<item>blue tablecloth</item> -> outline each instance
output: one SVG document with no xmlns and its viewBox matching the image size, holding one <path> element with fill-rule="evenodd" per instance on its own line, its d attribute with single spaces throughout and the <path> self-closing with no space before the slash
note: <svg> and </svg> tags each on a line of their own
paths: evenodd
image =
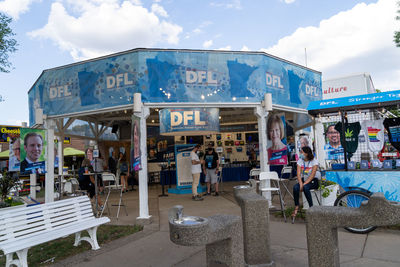
<svg viewBox="0 0 400 267">
<path fill-rule="evenodd" d="M 222 178 L 224 182 L 231 181 L 246 181 L 249 179 L 250 167 L 223 167 L 222 170 Z"/>
</svg>

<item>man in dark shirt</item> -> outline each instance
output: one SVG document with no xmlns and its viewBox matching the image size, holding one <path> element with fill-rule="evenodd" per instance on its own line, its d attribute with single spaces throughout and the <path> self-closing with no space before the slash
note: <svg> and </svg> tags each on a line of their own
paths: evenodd
<svg viewBox="0 0 400 267">
<path fill-rule="evenodd" d="M 115 158 L 115 151 L 113 150 L 111 155 L 108 160 L 108 165 L 109 171 L 115 175 L 116 175 L 116 168 L 117 162 Z"/>
<path fill-rule="evenodd" d="M 203 171 L 206 176 L 205 180 L 207 184 L 207 195 L 211 195 L 211 184 L 215 184 L 215 196 L 219 196 L 218 189 L 218 179 L 219 163 L 218 154 L 214 151 L 213 147 L 209 145 L 209 146 L 205 155 L 204 154 L 203 167 Z"/>
</svg>

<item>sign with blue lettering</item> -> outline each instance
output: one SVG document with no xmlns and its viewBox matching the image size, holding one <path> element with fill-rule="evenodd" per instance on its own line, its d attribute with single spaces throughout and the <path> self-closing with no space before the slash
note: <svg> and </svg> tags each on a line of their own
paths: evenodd
<svg viewBox="0 0 400 267">
<path fill-rule="evenodd" d="M 305 109 L 309 102 L 322 99 L 321 78 L 321 73 L 260 52 L 234 52 L 174 50 L 136 49 L 101 58 L 60 67 L 44 71 L 29 92 L 30 124 L 35 124 L 34 112 L 35 108 L 42 108 L 46 115 L 59 115 L 77 113 L 133 104 L 133 94 L 139 91 L 142 95 L 142 101 L 146 103 L 160 103 L 191 102 L 195 103 L 238 102 L 245 102 L 258 103 L 262 101 L 265 93 L 271 93 L 274 104 L 285 106 Z"/>
<path fill-rule="evenodd" d="M 159 114 L 160 122 L 160 135 L 204 135 L 212 133 L 219 133 L 219 108 L 179 108 L 177 109 L 164 109 L 160 110 Z"/>
</svg>

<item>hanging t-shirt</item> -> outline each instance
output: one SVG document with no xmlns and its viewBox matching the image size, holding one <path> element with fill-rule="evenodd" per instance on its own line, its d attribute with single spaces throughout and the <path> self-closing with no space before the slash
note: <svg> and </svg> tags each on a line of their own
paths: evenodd
<svg viewBox="0 0 400 267">
<path fill-rule="evenodd" d="M 400 150 L 400 118 L 386 118 L 383 123 L 388 133 L 389 141 L 393 147 L 395 147 L 399 152 Z"/>
<path fill-rule="evenodd" d="M 362 124 L 362 128 L 365 133 L 368 146 L 368 147 L 371 152 L 378 153 L 381 151 L 384 144 L 384 132 L 383 119 L 379 119 L 381 120 L 363 121 Z"/>
<path fill-rule="evenodd" d="M 335 130 L 336 130 L 341 133 L 341 142 L 342 146 L 346 141 L 346 145 L 347 157 L 350 159 L 356 151 L 358 147 L 358 139 L 359 133 L 361 129 L 361 126 L 359 122 L 349 123 L 345 123 L 344 126 L 344 134 L 342 134 L 342 122 L 340 122 L 335 125 Z M 343 136 L 345 136 L 345 140 L 344 142 Z"/>
</svg>

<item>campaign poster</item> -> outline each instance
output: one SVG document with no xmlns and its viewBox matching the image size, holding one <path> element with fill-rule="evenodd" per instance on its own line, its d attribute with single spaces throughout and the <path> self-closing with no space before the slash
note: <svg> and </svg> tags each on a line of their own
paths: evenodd
<svg viewBox="0 0 400 267">
<path fill-rule="evenodd" d="M 20 128 L 22 127 L 14 126 L 0 126 L 0 143 L 8 143 L 12 141 L 12 139 L 14 139 L 19 138 L 20 134 Z"/>
<path fill-rule="evenodd" d="M 46 173 L 46 149 L 47 145 L 46 136 L 46 131 L 41 129 L 21 128 L 20 141 L 20 157 L 21 161 L 20 166 L 20 172 L 25 174 L 36 173 Z"/>
<path fill-rule="evenodd" d="M 322 124 L 324 125 L 325 143 L 324 147 L 325 155 L 325 160 L 337 160 L 344 159 L 344 150 L 341 143 L 340 138 L 340 134 L 335 128 L 335 124 L 336 126 L 337 122 L 330 122 Z"/>
<path fill-rule="evenodd" d="M 140 140 L 140 117 L 133 115 L 132 114 L 132 118 L 131 145 L 131 156 L 132 170 L 138 171 L 142 169 L 141 162 Z"/>
<path fill-rule="evenodd" d="M 287 143 L 286 138 L 286 131 L 285 114 L 269 114 L 267 121 L 267 137 L 268 141 L 267 143 L 268 161 L 270 165 L 288 165 L 288 151 L 286 143 Z"/>
<path fill-rule="evenodd" d="M 20 138 L 19 134 L 17 135 L 19 136 L 10 138 L 9 149 L 9 155 L 8 170 L 13 172 L 16 171 L 20 171 Z"/>
</svg>

